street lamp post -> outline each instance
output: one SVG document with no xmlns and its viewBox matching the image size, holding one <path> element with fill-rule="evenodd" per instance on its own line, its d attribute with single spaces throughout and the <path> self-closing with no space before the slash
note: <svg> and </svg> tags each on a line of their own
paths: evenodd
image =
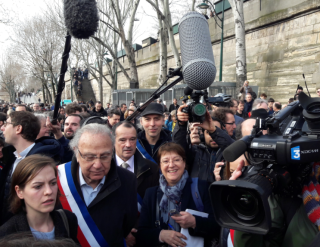
<svg viewBox="0 0 320 247">
<path fill-rule="evenodd" d="M 222 0 L 222 18 L 218 18 L 220 17 L 215 14 L 219 20 L 220 20 L 221 24 L 220 26 L 216 19 L 214 16 L 215 21 L 217 24 L 221 29 L 221 42 L 220 59 L 220 68 L 219 77 L 219 81 L 222 81 L 222 77 L 223 61 L 223 51 L 224 33 L 224 14 L 225 4 L 225 0 Z M 196 6 L 201 9 L 208 9 L 210 6 L 206 3 L 208 3 L 212 6 L 214 13 L 215 11 L 215 9 L 211 2 L 210 2 L 207 0 L 203 0 L 203 3 L 199 4 L 201 5 Z"/>
</svg>

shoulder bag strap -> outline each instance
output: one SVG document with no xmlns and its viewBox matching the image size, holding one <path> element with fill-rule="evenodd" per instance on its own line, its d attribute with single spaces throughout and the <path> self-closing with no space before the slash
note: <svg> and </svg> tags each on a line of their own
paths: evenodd
<svg viewBox="0 0 320 247">
<path fill-rule="evenodd" d="M 58 208 L 57 213 L 58 211 L 63 221 L 65 227 L 67 231 L 68 238 L 70 238 L 70 233 L 68 220 L 65 213 L 63 209 L 59 209 Z"/>
</svg>

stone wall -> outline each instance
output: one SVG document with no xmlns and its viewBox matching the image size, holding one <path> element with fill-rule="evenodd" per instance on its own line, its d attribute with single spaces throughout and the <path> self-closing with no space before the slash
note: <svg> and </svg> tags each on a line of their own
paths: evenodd
<svg viewBox="0 0 320 247">
<path fill-rule="evenodd" d="M 320 0 L 261 0 L 261 7 L 260 0 L 251 0 L 244 3 L 244 9 L 246 26 L 247 74 L 250 84 L 259 86 L 259 93 L 265 92 L 268 96 L 283 103 L 287 102 L 289 98 L 293 97 L 298 84 L 305 86 L 302 76 L 304 72 L 311 94 L 315 96 L 316 83 L 320 83 Z M 157 43 L 135 52 L 138 68 L 140 88 L 156 88 L 159 71 L 159 44 Z M 223 81 L 235 81 L 235 43 L 233 15 L 231 10 L 225 12 L 223 63 Z M 219 72 L 221 30 L 215 23 L 214 18 L 208 19 L 214 56 L 218 73 Z M 129 84 L 120 71 L 118 77 L 118 89 L 124 89 L 129 88 Z M 106 82 L 104 85 L 104 103 L 110 102 L 112 91 Z M 175 67 L 175 62 L 168 44 L 168 67 Z M 99 101 L 98 85 L 95 80 L 90 80 L 97 99 Z M 122 56 L 121 61 L 125 68 L 128 68 L 127 58 Z M 179 35 L 175 35 L 176 43 L 179 49 Z M 69 98 L 67 93 L 65 89 L 65 98 Z M 216 80 L 220 77 L 217 73 Z"/>
</svg>

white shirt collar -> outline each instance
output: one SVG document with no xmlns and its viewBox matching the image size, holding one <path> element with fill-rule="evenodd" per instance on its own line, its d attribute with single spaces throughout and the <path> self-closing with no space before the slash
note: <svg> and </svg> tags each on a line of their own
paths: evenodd
<svg viewBox="0 0 320 247">
<path fill-rule="evenodd" d="M 83 177 L 82 171 L 80 165 L 79 168 L 79 175 L 80 187 L 84 185 L 90 186 L 91 188 L 91 186 L 87 184 Z M 97 189 L 99 185 L 104 185 L 105 181 L 105 176 L 104 176 L 97 187 L 96 187 Z"/>
<path fill-rule="evenodd" d="M 14 153 L 15 157 L 19 159 L 22 158 L 22 159 L 26 157 L 26 156 L 33 147 L 34 147 L 35 143 L 32 144 L 24 150 L 19 154 L 16 150 Z"/>
<path fill-rule="evenodd" d="M 130 168 L 134 168 L 134 155 L 131 156 L 129 160 L 125 161 L 124 162 L 116 153 L 116 161 L 118 166 L 122 166 L 120 165 L 123 164 L 125 162 L 129 165 L 129 166 L 128 170 Z"/>
</svg>

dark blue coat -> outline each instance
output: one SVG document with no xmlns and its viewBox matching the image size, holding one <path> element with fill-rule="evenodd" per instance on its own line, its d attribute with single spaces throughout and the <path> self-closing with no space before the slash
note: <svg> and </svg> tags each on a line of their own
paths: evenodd
<svg viewBox="0 0 320 247">
<path fill-rule="evenodd" d="M 158 246 L 162 243 L 159 242 L 159 235 L 161 230 L 168 230 L 167 224 L 163 222 L 161 216 L 159 218 L 160 222 L 160 226 L 158 229 L 155 224 L 157 219 L 156 214 L 156 208 L 159 207 L 157 201 L 160 202 L 163 195 L 163 193 L 158 186 L 156 186 L 147 190 L 144 198 L 140 216 L 138 231 L 136 235 L 136 238 L 138 246 L 146 246 L 150 247 L 154 246 Z M 218 238 L 220 233 L 220 226 L 216 222 L 214 218 L 210 200 L 209 195 L 207 183 L 199 180 L 198 187 L 201 198 L 204 205 L 204 212 L 209 214 L 209 218 L 203 218 L 195 215 L 196 221 L 196 229 L 189 228 L 189 234 L 192 236 L 199 236 L 205 238 L 206 242 L 210 242 L 213 237 Z M 192 209 L 198 211 L 193 199 L 191 192 L 191 186 L 192 180 L 190 176 L 183 190 L 181 198 L 181 211 L 185 211 L 187 209 Z"/>
</svg>

